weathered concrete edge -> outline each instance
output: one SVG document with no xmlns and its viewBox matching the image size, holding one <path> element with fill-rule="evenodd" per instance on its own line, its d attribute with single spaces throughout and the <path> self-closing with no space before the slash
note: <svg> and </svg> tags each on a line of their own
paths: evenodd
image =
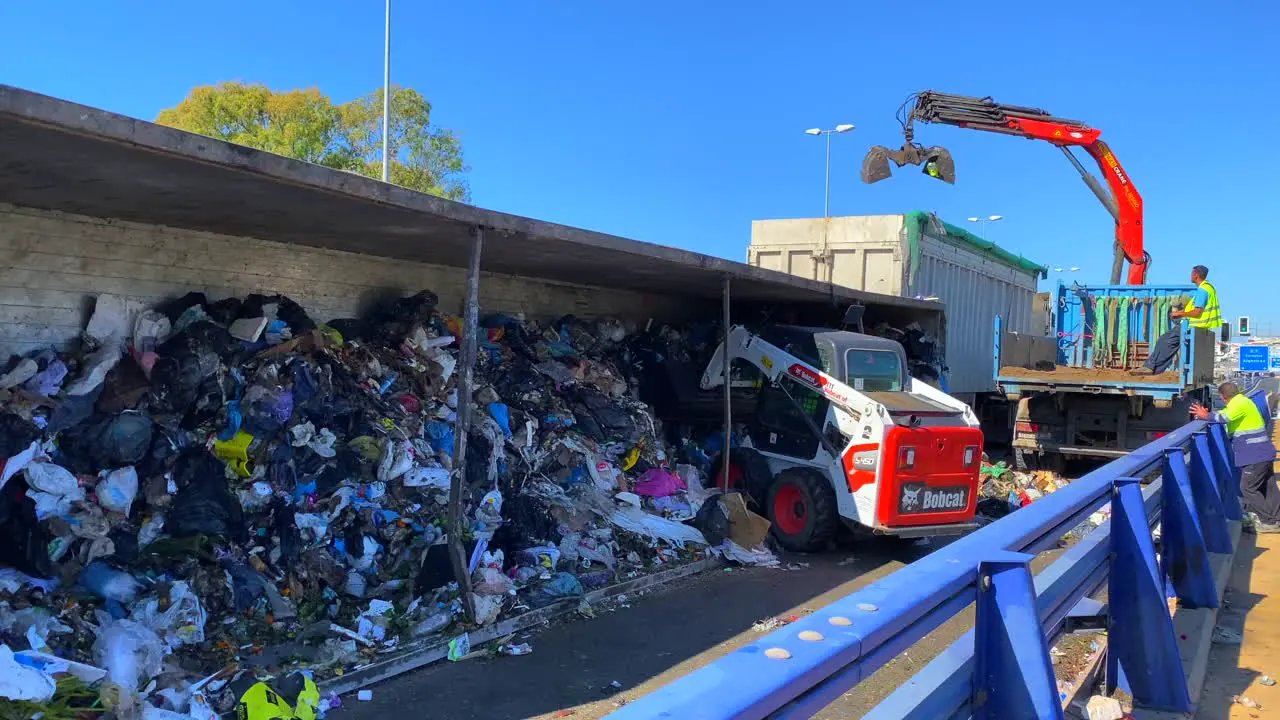
<svg viewBox="0 0 1280 720">
<path fill-rule="evenodd" d="M 1219 613 L 1219 608 L 1209 609 L 1179 609 L 1174 618 L 1174 628 L 1192 702 L 1192 712 L 1186 713 L 1147 710 L 1135 708 L 1132 714 L 1135 720 L 1184 720 L 1194 717 L 1198 709 L 1208 670 L 1208 659 L 1212 645 L 1212 636 Z M 1220 603 L 1225 596 L 1225 591 L 1232 575 L 1235 554 L 1238 550 L 1243 523 L 1232 520 L 1229 525 L 1233 550 L 1231 554 L 1210 554 L 1210 562 Z"/>
<path fill-rule="evenodd" d="M 334 693 L 345 695 L 408 672 L 428 666 L 448 657 L 448 643 L 458 635 L 449 638 L 422 643 L 420 647 L 404 652 L 318 684 L 322 694 Z M 616 596 L 662 586 L 727 564 L 722 558 L 713 557 L 672 569 L 622 582 L 587 593 L 584 597 L 589 602 L 596 602 Z M 576 611 L 579 601 L 568 600 L 543 608 L 470 632 L 470 642 L 473 649 L 490 642 Z"/>
<path fill-rule="evenodd" d="M 353 173 L 333 169 L 183 131 L 0 83 L 0 115 L 53 130 L 135 147 L 141 151 L 162 154 L 197 163 L 250 173 L 294 186 L 429 214 L 451 222 L 488 227 L 507 234 L 544 238 L 643 257 L 743 279 L 785 285 L 822 296 L 926 310 L 938 310 L 944 303 L 874 293 L 822 282 L 657 243 L 647 242 L 515 215 L 436 197 Z"/>
</svg>

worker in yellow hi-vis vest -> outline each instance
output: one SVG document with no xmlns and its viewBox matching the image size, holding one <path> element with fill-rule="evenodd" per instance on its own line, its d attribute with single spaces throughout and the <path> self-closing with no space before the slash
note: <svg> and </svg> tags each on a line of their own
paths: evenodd
<svg viewBox="0 0 1280 720">
<path fill-rule="evenodd" d="M 1232 445 L 1234 463 L 1241 471 L 1241 492 L 1244 510 L 1252 516 L 1247 528 L 1259 533 L 1280 533 L 1280 488 L 1274 480 L 1273 464 L 1278 453 L 1266 428 L 1266 420 L 1253 400 L 1244 395 L 1235 383 L 1225 382 L 1219 386 L 1219 393 L 1224 403 L 1224 409 L 1214 414 L 1206 407 L 1194 402 L 1191 408 L 1192 415 L 1199 420 L 1225 423 Z"/>
<path fill-rule="evenodd" d="M 1191 272 L 1191 281 L 1198 287 L 1191 299 L 1182 310 L 1175 310 L 1170 313 L 1170 318 L 1176 320 L 1186 320 L 1190 327 L 1208 329 L 1216 331 L 1222 326 L 1222 316 L 1216 290 L 1207 280 L 1209 269 L 1203 265 L 1196 265 Z M 1177 323 L 1169 331 L 1162 335 L 1150 345 L 1148 357 L 1144 367 L 1131 371 L 1135 375 L 1148 375 L 1164 373 L 1177 359 L 1180 353 L 1182 332 L 1181 323 Z"/>
</svg>

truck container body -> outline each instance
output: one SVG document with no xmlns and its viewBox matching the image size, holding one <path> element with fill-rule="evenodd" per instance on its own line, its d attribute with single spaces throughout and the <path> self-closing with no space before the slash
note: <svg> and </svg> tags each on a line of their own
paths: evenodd
<svg viewBox="0 0 1280 720">
<path fill-rule="evenodd" d="M 995 392 L 989 365 L 993 316 L 1002 315 L 1008 328 L 1021 333 L 1034 332 L 1033 307 L 1037 282 L 1046 269 L 928 213 L 912 212 L 907 214 L 753 221 L 748 264 L 851 288 L 906 297 L 936 299 L 945 304 L 947 313 L 945 390 L 973 404 L 979 394 Z"/>
<path fill-rule="evenodd" d="M 1214 378 L 1215 337 L 1212 331 L 1192 328 L 1167 316 L 1171 310 L 1181 309 L 1195 290 L 1194 286 L 1084 286 L 1059 284 L 1055 295 L 1053 336 L 1047 337 L 1010 332 L 999 316 L 994 320 L 994 382 L 1011 402 L 1012 443 L 1020 464 L 1056 463 L 1063 457 L 1113 457 L 1122 455 L 1186 423 L 1191 402 L 1209 402 Z M 1133 371 L 1145 365 L 1151 344 L 1170 328 L 1182 334 L 1177 358 L 1171 368 L 1157 375 L 1137 375 Z"/>
</svg>

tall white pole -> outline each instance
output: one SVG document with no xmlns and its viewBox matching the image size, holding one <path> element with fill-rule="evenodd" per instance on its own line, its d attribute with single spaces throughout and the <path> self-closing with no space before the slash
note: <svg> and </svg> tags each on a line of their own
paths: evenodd
<svg viewBox="0 0 1280 720">
<path fill-rule="evenodd" d="M 386 0 L 385 38 L 384 45 L 384 88 L 382 128 L 383 137 L 382 158 L 382 182 L 389 182 L 390 158 L 389 118 L 391 102 L 390 73 L 391 8 L 391 0 Z"/>
<path fill-rule="evenodd" d="M 826 131 L 826 164 L 824 194 L 824 218 L 829 217 L 829 197 L 830 175 L 830 159 L 831 139 L 832 131 Z"/>
</svg>

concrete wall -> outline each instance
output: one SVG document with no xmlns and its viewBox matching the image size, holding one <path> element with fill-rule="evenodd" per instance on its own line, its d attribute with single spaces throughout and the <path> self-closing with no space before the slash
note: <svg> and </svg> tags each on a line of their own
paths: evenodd
<svg viewBox="0 0 1280 720">
<path fill-rule="evenodd" d="M 195 290 L 214 300 L 257 292 L 286 295 L 303 305 L 317 322 L 357 315 L 379 299 L 429 289 L 439 294 L 443 311 L 459 312 L 464 291 L 465 271 L 459 268 L 407 262 L 357 254 L 306 248 L 254 239 L 62 214 L 0 204 L 0 363 L 12 353 L 25 353 L 49 345 L 63 347 L 80 335 L 98 293 L 121 294 L 137 309 Z M 648 319 L 681 320 L 700 308 L 688 300 L 485 273 L 480 284 L 482 312 L 522 313 L 537 320 L 573 314 L 583 317 L 615 315 L 641 323 Z M 486 245 L 489 252 L 498 252 L 499 238 Z"/>
</svg>

